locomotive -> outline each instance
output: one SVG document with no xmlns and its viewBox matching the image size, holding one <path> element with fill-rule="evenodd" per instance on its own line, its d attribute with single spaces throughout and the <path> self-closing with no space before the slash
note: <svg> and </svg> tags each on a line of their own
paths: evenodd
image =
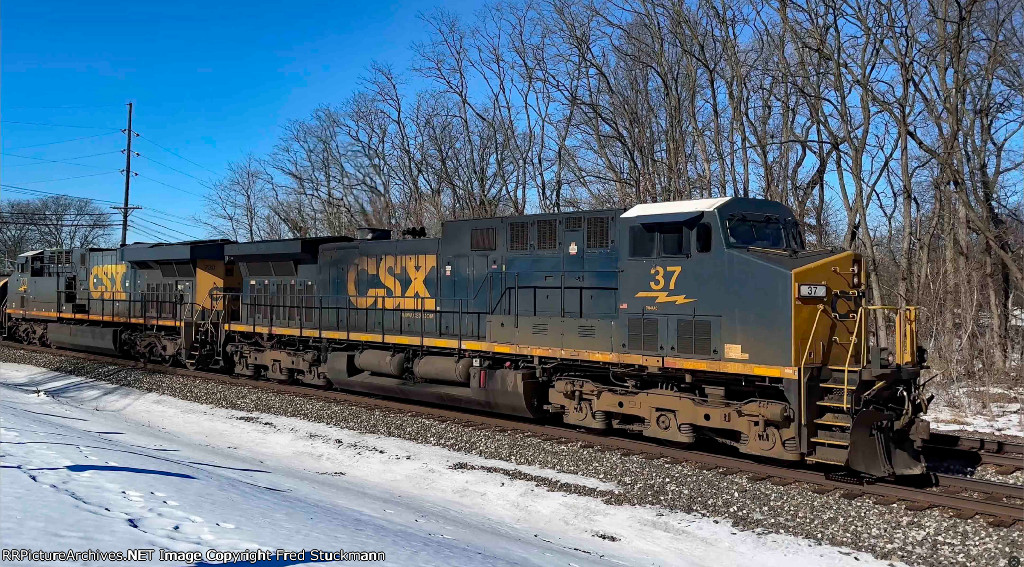
<svg viewBox="0 0 1024 567">
<path fill-rule="evenodd" d="M 239 243 L 217 240 L 161 244 L 138 243 L 115 249 L 42 250 L 22 253 L 5 288 L 4 334 L 21 342 L 126 356 L 151 362 L 220 370 L 244 377 L 293 382 L 538 419 L 549 419 L 592 430 L 625 432 L 680 445 L 708 438 L 754 457 L 842 466 L 869 476 L 887 477 L 925 472 L 919 449 L 929 434 L 920 382 L 926 354 L 916 343 L 916 308 L 868 305 L 862 256 L 850 251 L 806 250 L 798 221 L 786 205 L 768 200 L 728 197 L 638 205 L 631 208 L 448 221 L 435 239 L 413 229 L 394 239 L 390 230 L 367 228 L 354 235 Z M 878 309 L 894 312 L 892 328 L 868 331 Z"/>
</svg>

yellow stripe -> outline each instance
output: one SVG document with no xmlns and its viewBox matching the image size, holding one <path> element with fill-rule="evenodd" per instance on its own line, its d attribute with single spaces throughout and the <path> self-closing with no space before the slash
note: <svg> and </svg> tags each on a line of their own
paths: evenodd
<svg viewBox="0 0 1024 567">
<path fill-rule="evenodd" d="M 815 420 L 815 424 L 816 423 L 824 425 L 841 426 L 850 427 L 851 423 L 838 422 L 822 420 Z"/>
<path fill-rule="evenodd" d="M 834 440 L 825 438 L 820 438 L 816 437 L 811 439 L 811 441 L 816 443 L 836 445 L 843 446 L 849 446 L 849 441 Z"/>
<path fill-rule="evenodd" d="M 797 370 L 793 367 L 784 367 L 731 362 L 686 359 L 665 357 L 665 367 L 739 374 L 743 374 L 792 379 L 797 379 Z"/>
<path fill-rule="evenodd" d="M 181 326 L 181 321 L 170 319 L 144 318 L 134 317 L 130 318 L 121 316 L 106 315 L 76 314 L 59 313 L 50 311 L 35 311 L 11 308 L 7 310 L 7 313 L 15 315 L 50 318 L 70 320 L 86 320 L 104 322 L 124 323 L 125 322 L 140 324 L 166 326 Z"/>
<path fill-rule="evenodd" d="M 741 363 L 653 356 L 597 351 L 514 345 L 476 341 L 463 341 L 460 347 L 459 340 L 430 337 L 422 338 L 415 336 L 362 333 L 277 327 L 232 323 L 224 326 L 228 331 L 249 332 L 341 340 L 349 340 L 442 348 L 461 348 L 466 350 L 601 362 L 672 368 L 793 379 L 797 377 L 796 368 Z M 79 314 L 61 314 L 50 312 L 7 309 L 7 313 L 43 317 L 91 320 L 107 322 L 128 322 L 143 324 L 143 319 Z M 181 326 L 181 321 L 145 319 L 146 324 Z"/>
</svg>

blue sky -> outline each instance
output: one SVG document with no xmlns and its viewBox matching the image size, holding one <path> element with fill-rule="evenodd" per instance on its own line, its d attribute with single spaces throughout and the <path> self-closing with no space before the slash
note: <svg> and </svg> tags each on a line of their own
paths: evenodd
<svg viewBox="0 0 1024 567">
<path fill-rule="evenodd" d="M 402 2 L 280 2 L 227 0 L 219 2 L 99 2 L 61 1 L 4 2 L 0 11 L 0 178 L 5 185 L 114 201 L 123 199 L 123 149 L 127 101 L 135 102 L 134 129 L 142 135 L 132 145 L 143 157 L 133 159 L 132 202 L 143 207 L 139 221 L 154 234 L 203 236 L 202 231 L 183 220 L 200 211 L 202 187 L 224 171 L 226 164 L 251 152 L 261 156 L 272 148 L 284 122 L 306 116 L 317 104 L 341 102 L 355 89 L 368 64 L 377 59 L 404 71 L 412 60 L 411 45 L 427 35 L 417 15 L 441 7 L 469 16 L 479 3 L 468 0 L 409 0 Z M 5 187 L 0 194 L 3 199 L 25 197 Z M 129 240 L 153 240 L 152 236 L 130 231 Z"/>
</svg>

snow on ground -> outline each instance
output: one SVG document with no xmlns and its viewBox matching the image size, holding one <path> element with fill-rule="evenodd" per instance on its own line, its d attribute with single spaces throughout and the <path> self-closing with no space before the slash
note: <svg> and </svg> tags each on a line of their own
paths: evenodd
<svg viewBox="0 0 1024 567">
<path fill-rule="evenodd" d="M 1024 410 L 1020 402 L 992 402 L 990 412 L 970 414 L 966 411 L 953 408 L 948 404 L 950 393 L 946 391 L 939 391 L 925 416 L 930 422 L 934 430 L 990 433 L 1000 435 L 1024 437 Z M 990 391 L 992 396 L 1007 399 L 1018 398 L 1017 394 L 1006 389 L 993 387 Z M 982 397 L 983 391 L 972 391 L 971 395 L 976 398 Z"/>
<path fill-rule="evenodd" d="M 961 412 L 953 410 L 945 406 L 930 408 L 926 416 L 935 430 L 953 430 L 958 431 L 990 433 L 1001 435 L 1024 437 L 1024 414 L 1019 403 L 993 403 L 991 415 L 974 415 L 966 416 Z"/>
<path fill-rule="evenodd" d="M 889 565 L 862 554 L 816 544 L 795 537 L 738 531 L 725 522 L 651 508 L 611 506 L 593 498 L 550 492 L 532 483 L 481 470 L 451 470 L 457 462 L 513 468 L 562 481 L 615 490 L 613 483 L 484 459 L 435 447 L 281 417 L 224 410 L 23 365 L 0 364 L 0 547 L 57 550 L 153 548 L 188 551 L 263 549 L 385 551 L 388 564 L 401 565 L 768 565 Z M 271 561 L 262 565 L 294 565 L 294 561 Z"/>
</svg>

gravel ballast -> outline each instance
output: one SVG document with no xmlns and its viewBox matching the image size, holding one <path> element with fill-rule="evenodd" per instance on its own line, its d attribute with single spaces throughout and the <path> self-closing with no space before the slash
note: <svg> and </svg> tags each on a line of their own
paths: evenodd
<svg viewBox="0 0 1024 567">
<path fill-rule="evenodd" d="M 899 504 L 886 506 L 873 504 L 868 496 L 849 501 L 838 491 L 819 496 L 798 483 L 786 486 L 755 481 L 741 474 L 725 475 L 686 464 L 676 464 L 582 446 L 577 443 L 557 443 L 515 433 L 475 429 L 425 417 L 410 417 L 391 410 L 364 407 L 335 400 L 290 395 L 261 389 L 240 380 L 236 385 L 81 360 L 65 355 L 27 351 L 0 344 L 0 362 L 22 363 L 232 410 L 292 417 L 366 433 L 390 436 L 511 463 L 540 467 L 616 483 L 622 490 L 613 491 L 590 489 L 576 485 L 546 485 L 547 490 L 583 493 L 616 505 L 652 506 L 729 520 L 736 528 L 784 533 L 869 553 L 883 560 L 902 561 L 911 565 L 950 566 L 1006 565 L 1011 557 L 1024 555 L 1024 530 L 1019 523 L 1011 528 L 991 527 L 982 518 L 956 519 L 946 510 L 909 511 Z M 544 482 L 530 477 L 521 479 L 540 484 Z"/>
</svg>

